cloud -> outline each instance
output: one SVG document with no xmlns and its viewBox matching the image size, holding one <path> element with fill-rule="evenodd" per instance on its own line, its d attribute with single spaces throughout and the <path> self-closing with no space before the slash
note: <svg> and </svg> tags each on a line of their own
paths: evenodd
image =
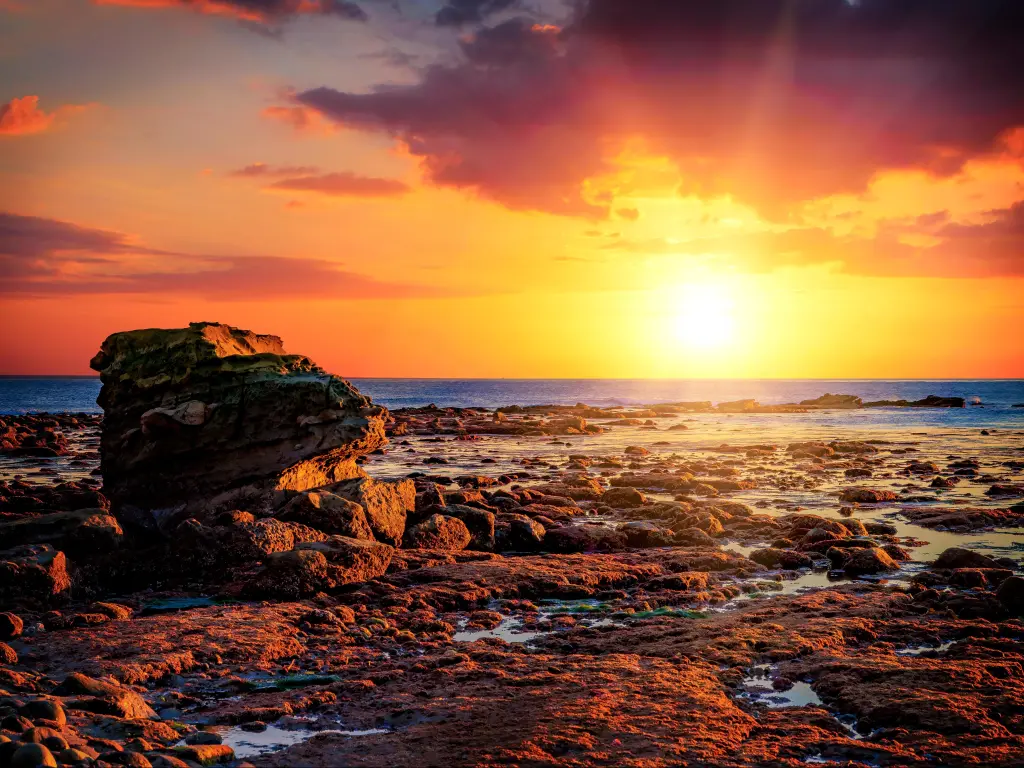
<svg viewBox="0 0 1024 768">
<path fill-rule="evenodd" d="M 940 176 L 955 173 L 969 158 L 988 151 L 1001 135 L 1024 122 L 1024 48 L 1017 40 L 1024 18 L 1020 4 L 993 0 L 814 0 L 720 0 L 714 3 L 655 0 L 588 0 L 560 31 L 550 31 L 519 18 L 483 28 L 460 43 L 458 62 L 423 67 L 414 83 L 380 85 L 363 93 L 318 87 L 294 95 L 294 104 L 316 110 L 340 126 L 392 136 L 420 160 L 428 182 L 469 190 L 513 208 L 572 215 L 608 216 L 612 203 L 586 195 L 583 182 L 609 172 L 608 160 L 625 142 L 642 135 L 653 154 L 670 158 L 682 171 L 681 194 L 730 195 L 781 221 L 795 203 L 834 194 L 862 191 L 874 175 L 886 169 L 920 167 Z"/>
<path fill-rule="evenodd" d="M 66 105 L 51 113 L 46 113 L 38 107 L 39 97 L 34 95 L 28 95 L 20 98 L 14 98 L 4 104 L 0 105 L 0 135 L 13 136 L 21 136 L 35 134 L 46 131 L 52 127 L 58 118 L 84 110 L 86 105 Z"/>
<path fill-rule="evenodd" d="M 282 179 L 270 184 L 268 189 L 295 192 L 308 192 L 334 197 L 394 197 L 406 194 L 410 190 L 407 184 L 397 180 L 360 176 L 347 172 L 339 172 L 320 175 L 308 175 Z"/>
<path fill-rule="evenodd" d="M 874 276 L 989 277 L 1024 277 L 1024 205 L 1023 201 L 1005 209 L 990 211 L 986 222 L 975 224 L 950 223 L 948 211 L 938 211 L 907 220 L 885 222 L 872 237 L 841 234 L 821 227 L 805 226 L 747 231 L 686 239 L 620 239 L 601 246 L 604 251 L 627 253 L 632 257 L 677 257 L 703 259 L 755 272 L 765 272 L 779 267 L 835 264 L 845 273 Z"/>
<path fill-rule="evenodd" d="M 192 296 L 225 301 L 242 301 L 273 298 L 362 299 L 417 298 L 448 295 L 452 292 L 421 285 L 386 281 L 342 269 L 333 262 L 317 259 L 264 256 L 206 256 L 167 252 L 138 245 L 122 233 L 90 228 L 52 219 L 0 213 L 0 297 L 57 296 L 92 294 L 156 294 L 168 296 Z"/>
<path fill-rule="evenodd" d="M 279 23 L 301 15 L 333 16 L 354 21 L 367 21 L 367 15 L 361 6 L 349 0 L 92 0 L 95 5 L 127 6 L 141 8 L 181 8 L 208 15 L 224 16 L 259 24 Z"/>
<path fill-rule="evenodd" d="M 435 19 L 437 26 L 453 26 L 458 27 L 468 24 L 481 22 L 487 16 L 509 8 L 515 4 L 515 0 L 450 0 L 437 12 Z"/>
<path fill-rule="evenodd" d="M 334 132 L 335 128 L 330 122 L 326 121 L 320 113 L 315 110 L 302 106 L 273 105 L 262 110 L 262 115 L 271 120 L 285 123 L 298 133 L 315 134 L 328 134 Z"/>
<path fill-rule="evenodd" d="M 314 166 L 274 166 L 260 162 L 227 172 L 228 177 L 245 178 L 255 178 L 273 176 L 289 176 L 313 174 L 320 170 Z"/>
</svg>

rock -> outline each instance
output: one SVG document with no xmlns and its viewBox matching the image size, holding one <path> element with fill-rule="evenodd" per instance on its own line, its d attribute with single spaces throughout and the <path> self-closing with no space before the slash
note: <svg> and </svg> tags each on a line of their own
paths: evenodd
<svg viewBox="0 0 1024 768">
<path fill-rule="evenodd" d="M 994 497 L 1017 497 L 1024 496 L 1024 485 L 1017 485 L 1005 483 L 995 484 L 985 491 L 986 495 Z"/>
<path fill-rule="evenodd" d="M 849 488 L 842 491 L 841 498 L 842 501 L 854 503 L 869 503 L 869 504 L 893 501 L 898 497 L 894 491 L 863 488 Z"/>
<path fill-rule="evenodd" d="M 965 408 L 966 402 L 964 398 L 954 397 L 942 397 L 930 395 L 925 398 L 915 401 L 900 400 L 882 401 L 872 401 L 863 403 L 863 407 L 918 407 L 925 408 L 929 407 L 934 408 Z"/>
<path fill-rule="evenodd" d="M 1003 580 L 996 592 L 996 596 L 1011 613 L 1018 616 L 1024 616 L 1024 577 L 1012 575 Z"/>
<path fill-rule="evenodd" d="M 912 560 L 912 555 L 905 548 L 893 543 L 892 543 L 882 545 L 882 549 L 895 561 L 900 562 L 907 562 Z"/>
<path fill-rule="evenodd" d="M 210 731 L 198 731 L 186 736 L 185 741 L 186 745 L 223 744 L 223 738 L 217 733 Z"/>
<path fill-rule="evenodd" d="M 55 695 L 68 696 L 85 696 L 90 698 L 83 700 L 78 700 L 76 708 L 96 713 L 113 715 L 117 717 L 131 719 L 156 719 L 156 714 L 143 699 L 140 695 L 129 689 L 116 684 L 93 679 L 80 673 L 71 673 L 54 691 Z"/>
<path fill-rule="evenodd" d="M 569 525 L 547 529 L 544 539 L 544 550 L 559 553 L 571 553 L 601 551 L 614 551 L 622 549 L 626 546 L 625 536 L 622 532 L 598 525 Z"/>
<path fill-rule="evenodd" d="M 65 725 L 67 721 L 66 714 L 60 703 L 56 701 L 43 699 L 37 699 L 26 703 L 21 711 L 27 717 L 31 719 L 43 719 L 55 722 L 61 726 Z"/>
<path fill-rule="evenodd" d="M 276 516 L 280 520 L 297 522 L 329 534 L 335 534 L 357 539 L 373 539 L 374 535 L 362 506 L 355 502 L 328 491 L 307 491 L 290 500 Z"/>
<path fill-rule="evenodd" d="M 71 587 L 65 554 L 48 545 L 27 545 L 0 552 L 0 604 L 7 606 L 17 603 L 37 604 L 41 601 L 50 602 L 63 597 Z"/>
<path fill-rule="evenodd" d="M 195 745 L 176 747 L 175 752 L 184 759 L 205 766 L 234 761 L 234 753 L 232 748 L 226 745 L 211 745 Z"/>
<path fill-rule="evenodd" d="M 349 584 L 366 581 L 384 574 L 391 560 L 393 548 L 378 542 L 331 536 L 326 541 L 301 544 L 291 551 L 273 554 L 267 558 L 265 567 L 246 584 L 245 592 L 252 597 L 278 597 L 284 599 L 295 599 Z"/>
<path fill-rule="evenodd" d="M 827 409 L 853 409 L 862 407 L 862 399 L 854 395 L 834 394 L 827 393 L 817 398 L 800 401 L 799 405 Z"/>
<path fill-rule="evenodd" d="M 868 575 L 899 570 L 899 566 L 884 550 L 878 547 L 868 547 L 855 550 L 851 558 L 846 564 L 844 568 L 845 573 L 850 576 Z"/>
<path fill-rule="evenodd" d="M 18 663 L 18 656 L 14 649 L 4 642 L 0 642 L 0 664 L 5 664 L 12 665 Z"/>
<path fill-rule="evenodd" d="M 1000 568 L 999 564 L 991 557 L 966 549 L 954 547 L 943 551 L 932 565 L 936 569 L 980 568 Z"/>
<path fill-rule="evenodd" d="M 515 551 L 534 551 L 542 546 L 546 531 L 543 525 L 525 515 L 515 514 L 510 514 L 502 517 L 508 522 L 508 549 Z"/>
<path fill-rule="evenodd" d="M 416 497 L 415 485 L 412 480 L 388 482 L 362 477 L 334 485 L 329 490 L 343 498 L 358 503 L 364 510 L 369 526 L 377 540 L 395 546 L 400 544 L 405 531 L 407 513 L 415 511 Z"/>
<path fill-rule="evenodd" d="M 0 614 L 0 640 L 7 640 L 15 638 L 21 635 L 23 630 L 24 625 L 22 619 L 13 613 L 5 612 Z"/>
<path fill-rule="evenodd" d="M 32 720 L 19 715 L 10 714 L 0 719 L 0 727 L 5 731 L 17 734 L 25 731 L 33 726 Z"/>
<path fill-rule="evenodd" d="M 89 765 L 93 758 L 87 753 L 79 749 L 70 748 L 62 751 L 56 756 L 60 763 L 68 765 Z"/>
<path fill-rule="evenodd" d="M 0 541 L 9 546 L 33 544 L 48 544 L 73 556 L 78 554 L 91 555 L 118 547 L 123 538 L 123 531 L 115 518 L 101 508 L 59 512 L 0 522 Z"/>
<path fill-rule="evenodd" d="M 152 768 L 152 763 L 143 755 L 137 752 L 125 750 L 126 751 L 113 751 L 104 753 L 100 755 L 99 759 L 105 763 L 118 766 L 125 766 L 129 768 Z"/>
<path fill-rule="evenodd" d="M 119 521 L 145 529 L 165 531 L 169 522 L 193 516 L 197 509 L 222 508 L 269 509 L 283 491 L 303 491 L 362 475 L 354 460 L 383 446 L 385 412 L 345 381 L 323 371 L 306 357 L 286 354 L 280 339 L 212 323 L 194 323 L 185 329 L 129 331 L 107 337 L 91 364 L 104 382 L 97 402 L 103 407 L 101 462 L 105 492 Z"/>
<path fill-rule="evenodd" d="M 150 760 L 153 768 L 190 768 L 190 764 L 174 756 L 162 754 L 151 756 Z"/>
<path fill-rule="evenodd" d="M 404 546 L 408 548 L 431 549 L 454 551 L 460 551 L 468 545 L 472 537 L 466 525 L 459 519 L 438 514 L 434 514 L 427 520 L 409 529 L 406 533 L 404 539 Z"/>
<path fill-rule="evenodd" d="M 638 489 L 631 487 L 614 487 L 604 492 L 601 497 L 600 501 L 614 508 L 634 508 L 643 506 L 646 501 L 646 497 Z"/>
<path fill-rule="evenodd" d="M 44 745 L 36 743 L 27 743 L 17 748 L 12 755 L 8 764 L 9 768 L 57 768 L 58 764 L 50 750 Z"/>
<path fill-rule="evenodd" d="M 42 744 L 48 740 L 54 738 L 61 738 L 59 731 L 46 727 L 32 727 L 25 730 L 21 735 L 21 741 L 27 743 L 38 743 Z"/>
<path fill-rule="evenodd" d="M 635 548 L 647 548 L 669 546 L 674 543 L 674 537 L 672 531 L 663 528 L 649 521 L 632 521 L 619 526 L 619 530 L 625 537 L 627 546 Z"/>
<path fill-rule="evenodd" d="M 484 551 L 492 551 L 495 546 L 495 513 L 486 510 L 461 504 L 452 504 L 441 508 L 431 514 L 438 513 L 461 520 L 469 531 L 472 537 L 468 545 L 469 549 Z"/>
<path fill-rule="evenodd" d="M 748 557 L 755 562 L 770 568 L 781 568 L 787 570 L 793 570 L 812 566 L 813 560 L 810 556 L 800 552 L 775 548 L 764 548 L 752 552 Z"/>
</svg>

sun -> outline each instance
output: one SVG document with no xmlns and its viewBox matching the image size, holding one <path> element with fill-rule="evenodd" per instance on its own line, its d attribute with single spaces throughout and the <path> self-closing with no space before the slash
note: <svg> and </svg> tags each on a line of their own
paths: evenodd
<svg viewBox="0 0 1024 768">
<path fill-rule="evenodd" d="M 674 313 L 671 319 L 673 335 L 678 342 L 689 348 L 697 350 L 713 350 L 728 346 L 735 338 L 734 304 L 729 294 L 721 286 L 705 283 L 695 283 L 682 286 L 678 291 Z"/>
</svg>

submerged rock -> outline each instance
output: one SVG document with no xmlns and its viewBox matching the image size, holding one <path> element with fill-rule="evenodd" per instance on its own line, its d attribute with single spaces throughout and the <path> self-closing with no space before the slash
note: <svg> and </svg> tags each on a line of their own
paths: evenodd
<svg viewBox="0 0 1024 768">
<path fill-rule="evenodd" d="M 98 401 L 104 410 L 101 450 L 104 489 L 120 522 L 160 531 L 200 510 L 242 508 L 253 512 L 282 503 L 289 492 L 303 491 L 363 475 L 354 461 L 385 444 L 384 423 L 387 413 L 347 382 L 324 371 L 305 356 L 286 354 L 280 339 L 213 323 L 194 323 L 184 329 L 152 329 L 117 333 L 107 338 L 90 365 L 101 374 L 103 385 Z"/>
</svg>

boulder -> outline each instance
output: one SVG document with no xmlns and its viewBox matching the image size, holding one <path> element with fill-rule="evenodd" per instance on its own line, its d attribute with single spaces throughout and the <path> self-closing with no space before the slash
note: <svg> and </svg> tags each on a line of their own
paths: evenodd
<svg viewBox="0 0 1024 768">
<path fill-rule="evenodd" d="M 0 522 L 0 541 L 7 546 L 30 544 L 50 544 L 72 556 L 80 554 L 93 554 L 110 550 L 117 547 L 123 539 L 123 532 L 117 520 L 102 508 L 91 508 L 37 515 Z"/>
<path fill-rule="evenodd" d="M 451 504 L 446 507 L 438 508 L 437 513 L 461 520 L 469 531 L 472 537 L 466 548 L 484 551 L 493 551 L 495 544 L 495 514 L 487 510 L 460 504 Z"/>
<path fill-rule="evenodd" d="M 358 503 L 363 509 L 371 531 L 377 540 L 395 546 L 401 543 L 405 531 L 407 514 L 415 510 L 416 498 L 415 484 L 410 480 L 388 482 L 375 480 L 368 477 L 361 477 L 332 485 L 329 491 L 343 498 Z"/>
<path fill-rule="evenodd" d="M 878 547 L 869 547 L 853 550 L 852 556 L 845 564 L 844 571 L 849 576 L 868 575 L 899 570 L 899 565 L 884 550 Z"/>
<path fill-rule="evenodd" d="M 18 747 L 11 756 L 7 765 L 11 768 L 57 768 L 58 764 L 49 749 L 45 745 L 34 743 L 27 743 Z"/>
<path fill-rule="evenodd" d="M 47 602 L 63 597 L 70 588 L 71 582 L 67 569 L 67 562 L 64 553 L 56 550 L 49 545 L 27 545 L 0 552 L 0 605 L 8 606 L 17 603 L 28 603 Z"/>
<path fill-rule="evenodd" d="M 648 548 L 670 546 L 675 542 L 673 532 L 655 524 L 649 521 L 632 521 L 619 526 L 619 531 L 625 536 L 626 546 L 634 548 Z"/>
<path fill-rule="evenodd" d="M 622 532 L 602 525 L 566 525 L 547 529 L 544 539 L 544 549 L 549 552 L 560 553 L 575 553 L 601 551 L 617 551 L 626 547 L 626 538 Z"/>
<path fill-rule="evenodd" d="M 0 640 L 7 640 L 15 638 L 21 635 L 24 627 L 23 619 L 13 613 L 5 612 L 0 614 Z"/>
<path fill-rule="evenodd" d="M 373 539 L 374 535 L 371 529 L 365 512 L 360 504 L 327 491 L 306 491 L 290 500 L 276 516 L 279 520 L 296 522 L 327 533 L 345 536 L 357 539 Z"/>
<path fill-rule="evenodd" d="M 472 539 L 472 535 L 464 522 L 456 518 L 438 514 L 434 514 L 425 521 L 412 527 L 405 533 L 404 546 L 410 548 L 455 551 L 465 549 Z"/>
<path fill-rule="evenodd" d="M 275 597 L 283 599 L 297 599 L 348 584 L 363 582 L 384 575 L 391 560 L 393 548 L 379 542 L 332 536 L 323 541 L 300 544 L 290 551 L 276 553 L 269 556 L 264 567 L 247 583 L 245 591 L 251 597 Z"/>
<path fill-rule="evenodd" d="M 243 508 L 253 512 L 271 508 L 288 492 L 303 491 L 363 475 L 354 460 L 383 446 L 386 410 L 370 401 L 347 382 L 322 370 L 307 357 L 286 354 L 280 339 L 213 323 L 194 323 L 185 329 L 153 329 L 117 333 L 107 338 L 90 364 L 100 373 L 103 385 L 97 402 L 104 408 L 100 456 L 105 490 L 118 521 L 161 532 L 202 509 Z"/>
<path fill-rule="evenodd" d="M 1000 584 L 996 592 L 997 597 L 1012 614 L 1020 616 L 1024 616 L 1024 577 L 1012 575 L 1003 580 Z"/>
<path fill-rule="evenodd" d="M 139 694 L 128 688 L 112 683 L 94 679 L 80 673 L 71 673 L 54 691 L 55 695 L 85 697 L 75 701 L 70 708 L 129 719 L 156 719 L 156 714 Z"/>
<path fill-rule="evenodd" d="M 787 570 L 793 570 L 812 566 L 813 560 L 810 556 L 803 553 L 785 549 L 771 547 L 757 550 L 750 552 L 749 559 L 768 568 L 779 568 Z"/>
<path fill-rule="evenodd" d="M 624 486 L 611 488 L 603 493 L 600 500 L 604 503 L 614 508 L 634 508 L 643 506 L 646 500 L 645 496 L 640 491 L 633 487 Z"/>
<path fill-rule="evenodd" d="M 533 551 L 540 548 L 545 536 L 546 530 L 543 525 L 525 515 L 513 514 L 502 515 L 502 521 L 507 523 L 508 527 L 506 540 L 508 549 L 512 551 Z"/>
<path fill-rule="evenodd" d="M 963 568 L 999 568 L 1000 566 L 993 558 L 964 548 L 953 547 L 943 551 L 933 564 L 934 568 L 951 570 Z"/>
</svg>

